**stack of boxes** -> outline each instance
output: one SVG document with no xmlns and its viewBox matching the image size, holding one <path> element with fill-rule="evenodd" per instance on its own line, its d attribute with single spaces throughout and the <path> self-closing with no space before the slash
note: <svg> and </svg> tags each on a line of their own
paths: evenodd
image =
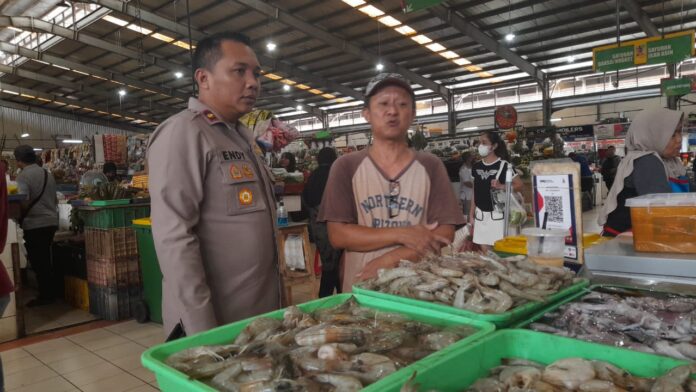
<svg viewBox="0 0 696 392">
<path fill-rule="evenodd" d="M 106 208 L 91 212 L 85 222 L 85 242 L 87 258 L 87 275 L 89 287 L 89 302 L 90 312 L 106 320 L 120 320 L 129 318 L 133 316 L 135 307 L 142 297 L 142 281 L 141 283 L 137 239 L 131 223 L 133 219 L 149 216 L 149 207 L 132 207 Z"/>
</svg>

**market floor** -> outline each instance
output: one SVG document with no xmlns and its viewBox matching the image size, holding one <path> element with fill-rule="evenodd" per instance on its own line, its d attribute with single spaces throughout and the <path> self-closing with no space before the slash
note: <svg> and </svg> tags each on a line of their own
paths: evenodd
<svg viewBox="0 0 696 392">
<path fill-rule="evenodd" d="M 158 390 L 154 374 L 140 365 L 140 357 L 143 351 L 152 346 L 164 342 L 164 335 L 161 325 L 152 323 L 140 324 L 132 320 L 119 323 L 100 321 L 76 327 L 6 343 L 0 345 L 0 355 L 2 359 L 5 377 L 5 387 L 8 392 L 73 392 L 77 391 L 90 392 L 145 392 Z M 293 291 L 293 303 L 302 303 L 311 300 L 311 289 L 307 286 L 298 286 Z"/>
</svg>

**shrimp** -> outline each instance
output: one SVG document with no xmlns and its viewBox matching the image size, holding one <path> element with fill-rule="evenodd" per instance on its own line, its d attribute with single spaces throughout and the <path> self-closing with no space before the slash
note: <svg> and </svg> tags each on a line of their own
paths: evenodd
<svg viewBox="0 0 696 392">
<path fill-rule="evenodd" d="M 435 279 L 422 284 L 417 285 L 413 288 L 416 290 L 431 292 L 437 291 L 446 287 L 449 285 L 449 280 L 440 278 L 439 279 Z"/>
<path fill-rule="evenodd" d="M 241 363 L 237 362 L 237 363 L 229 367 L 225 370 L 215 375 L 211 381 L 212 385 L 217 388 L 226 391 L 232 391 L 238 388 L 235 379 L 242 372 L 242 368 Z"/>
<path fill-rule="evenodd" d="M 363 388 L 362 384 L 357 378 L 349 376 L 344 375 L 330 374 L 318 374 L 313 378 L 318 382 L 331 385 L 335 387 L 336 391 L 345 392 L 349 392 L 358 391 Z"/>
<path fill-rule="evenodd" d="M 348 355 L 344 352 L 338 348 L 337 344 L 325 344 L 320 347 L 317 353 L 317 357 L 322 360 L 348 360 Z"/>
<path fill-rule="evenodd" d="M 557 361 L 550 365 L 543 371 L 542 380 L 550 384 L 568 389 L 575 390 L 582 384 L 595 378 L 596 373 L 591 362 L 581 358 L 568 358 Z"/>
<path fill-rule="evenodd" d="M 506 281 L 502 280 L 499 285 L 501 290 L 512 296 L 521 298 L 537 302 L 545 302 L 545 298 L 535 295 L 534 295 L 518 289 L 511 284 Z"/>
<path fill-rule="evenodd" d="M 532 386 L 537 381 L 541 379 L 541 370 L 535 367 L 527 366 L 508 366 L 500 373 L 499 380 L 508 388 L 517 388 L 526 389 Z"/>
<path fill-rule="evenodd" d="M 440 350 L 460 340 L 460 336 L 455 333 L 448 331 L 441 331 L 422 336 L 419 339 L 420 343 L 426 348 L 431 350 L 436 351 Z"/>
<path fill-rule="evenodd" d="M 506 311 L 512 307 L 513 301 L 511 297 L 506 293 L 504 291 L 492 289 L 485 286 L 480 286 L 479 289 L 483 296 L 491 301 L 496 306 L 491 310 L 495 313 L 502 313 Z"/>
<path fill-rule="evenodd" d="M 277 391 L 290 392 L 299 392 L 305 390 L 304 386 L 293 380 L 282 379 L 280 380 L 251 382 L 246 384 L 240 385 L 239 392 L 273 392 Z"/>
<path fill-rule="evenodd" d="M 295 336 L 295 342 L 301 346 L 317 346 L 329 343 L 353 343 L 359 346 L 364 345 L 366 339 L 363 331 L 357 328 L 336 326 L 318 325 L 319 326 L 312 327 L 300 332 Z"/>
<path fill-rule="evenodd" d="M 436 264 L 432 264 L 431 266 L 430 264 L 430 270 L 435 274 L 439 276 L 447 278 L 452 277 L 456 278 L 464 276 L 464 272 L 458 270 L 446 268 L 441 267 Z"/>
<path fill-rule="evenodd" d="M 250 322 L 235 339 L 235 344 L 239 345 L 243 345 L 247 344 L 253 340 L 263 340 L 282 326 L 283 321 L 264 317 L 259 317 Z"/>
<path fill-rule="evenodd" d="M 610 381 L 598 380 L 590 380 L 579 385 L 578 391 L 583 392 L 626 392 L 628 391 L 616 385 Z"/>
<path fill-rule="evenodd" d="M 689 378 L 696 370 L 696 364 L 692 364 L 690 365 L 683 365 L 672 369 L 665 375 L 657 379 L 650 392 L 675 392 L 684 391 L 683 385 L 687 382 Z"/>
<path fill-rule="evenodd" d="M 375 382 L 384 377 L 392 373 L 396 372 L 397 368 L 393 361 L 388 357 L 381 355 L 367 352 L 352 356 L 353 370 L 358 370 L 355 376 L 363 382 L 370 384 Z"/>
<path fill-rule="evenodd" d="M 477 380 L 474 384 L 469 387 L 468 392 L 496 392 L 505 390 L 504 385 L 496 379 L 492 378 L 484 378 Z"/>
<path fill-rule="evenodd" d="M 376 281 L 377 284 L 385 284 L 394 280 L 395 279 L 403 277 L 417 276 L 418 273 L 414 269 L 410 268 L 402 267 L 396 267 L 398 268 L 386 269 L 382 269 L 378 270 L 378 278 Z"/>
</svg>

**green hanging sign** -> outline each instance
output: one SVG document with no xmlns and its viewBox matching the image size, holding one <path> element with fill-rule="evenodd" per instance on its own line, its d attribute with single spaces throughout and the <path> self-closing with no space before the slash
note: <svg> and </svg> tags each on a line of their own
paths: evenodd
<svg viewBox="0 0 696 392">
<path fill-rule="evenodd" d="M 680 62 L 691 57 L 694 46 L 691 36 L 678 36 L 657 41 L 647 42 L 647 64 L 658 64 L 662 63 L 673 64 Z"/>
<path fill-rule="evenodd" d="M 692 78 L 680 78 L 678 79 L 663 79 L 661 82 L 661 90 L 663 95 L 668 96 L 681 96 L 686 95 L 692 92 Z"/>
<path fill-rule="evenodd" d="M 428 8 L 440 4 L 445 0 L 401 0 L 402 9 L 404 13 L 408 13 Z"/>
<path fill-rule="evenodd" d="M 632 67 L 634 66 L 634 46 L 623 46 L 596 52 L 594 57 L 595 65 L 595 71 L 600 72 L 607 72 L 619 70 Z"/>
<path fill-rule="evenodd" d="M 667 34 L 663 37 L 659 36 L 630 41 L 599 47 L 593 48 L 593 69 L 597 72 L 606 72 L 619 70 L 647 64 L 676 64 L 695 55 L 694 47 L 695 41 L 694 30 L 685 31 Z"/>
</svg>

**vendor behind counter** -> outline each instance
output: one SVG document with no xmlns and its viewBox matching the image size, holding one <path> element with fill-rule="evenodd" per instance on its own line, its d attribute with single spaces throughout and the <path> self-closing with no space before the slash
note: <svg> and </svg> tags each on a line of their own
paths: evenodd
<svg viewBox="0 0 696 392">
<path fill-rule="evenodd" d="M 603 236 L 615 236 L 623 232 L 630 231 L 632 227 L 630 212 L 625 200 L 634 197 L 654 193 L 688 192 L 688 179 L 686 175 L 686 169 L 679 158 L 682 139 L 683 112 L 666 109 L 650 109 L 639 112 L 631 124 L 626 137 L 627 154 L 618 166 L 615 179 L 598 219 L 598 223 L 604 227 Z"/>
</svg>

